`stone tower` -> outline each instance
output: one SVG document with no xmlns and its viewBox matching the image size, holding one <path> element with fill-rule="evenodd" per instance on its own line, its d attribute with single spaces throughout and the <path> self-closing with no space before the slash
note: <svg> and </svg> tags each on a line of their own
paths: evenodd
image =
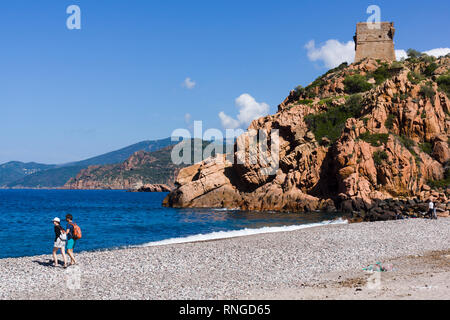
<svg viewBox="0 0 450 320">
<path fill-rule="evenodd" d="M 386 22 L 380 22 L 380 28 L 376 29 L 369 29 L 369 23 L 357 23 L 356 34 L 354 37 L 356 53 L 355 62 L 359 62 L 365 58 L 371 58 L 391 61 L 395 61 L 396 59 L 393 40 L 395 33 L 394 23 Z"/>
</svg>

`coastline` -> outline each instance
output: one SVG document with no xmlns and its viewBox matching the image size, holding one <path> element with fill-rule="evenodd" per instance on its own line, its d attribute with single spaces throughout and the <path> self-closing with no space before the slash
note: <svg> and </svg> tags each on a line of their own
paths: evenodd
<svg viewBox="0 0 450 320">
<path fill-rule="evenodd" d="M 32 257 L 0 259 L 0 299 L 251 299 L 255 298 L 280 299 L 297 299 L 382 298 L 401 290 L 408 290 L 408 299 L 449 298 L 450 272 L 448 253 L 450 249 L 450 219 L 444 218 L 436 221 L 417 219 L 395 221 L 322 226 L 294 231 L 252 235 L 236 238 L 150 247 L 132 248 L 107 251 L 85 252 L 78 254 L 79 267 L 55 268 L 48 265 L 50 254 Z M 393 264 L 394 270 L 382 274 L 382 288 L 370 293 L 363 283 L 369 276 L 361 271 L 363 267 L 378 262 Z M 66 288 L 68 275 L 79 272 L 80 288 Z M 424 263 L 420 269 L 410 267 L 427 257 L 431 268 Z M 426 284 L 414 284 L 422 278 L 431 280 L 427 290 L 421 290 Z M 355 288 L 350 285 L 352 279 L 357 279 Z M 433 266 L 433 261 L 445 261 L 437 266 Z M 339 286 L 339 282 L 344 282 L 345 286 Z"/>
</svg>

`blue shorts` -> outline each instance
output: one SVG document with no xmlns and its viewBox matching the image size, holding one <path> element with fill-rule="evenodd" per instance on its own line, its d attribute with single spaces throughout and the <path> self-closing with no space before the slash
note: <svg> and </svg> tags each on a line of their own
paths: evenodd
<svg viewBox="0 0 450 320">
<path fill-rule="evenodd" d="M 74 249 L 75 243 L 76 241 L 73 239 L 69 239 L 67 242 L 67 250 L 72 250 Z"/>
</svg>

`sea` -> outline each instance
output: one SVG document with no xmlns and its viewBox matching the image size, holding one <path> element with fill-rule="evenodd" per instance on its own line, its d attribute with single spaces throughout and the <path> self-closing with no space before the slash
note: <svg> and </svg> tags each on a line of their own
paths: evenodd
<svg viewBox="0 0 450 320">
<path fill-rule="evenodd" d="M 178 209 L 161 207 L 162 201 L 168 193 L 135 193 L 123 191 L 97 190 L 0 190 L 0 258 L 7 258 L 51 254 L 54 238 L 54 229 L 52 221 L 55 217 L 59 217 L 65 227 L 64 216 L 70 213 L 82 230 L 82 239 L 77 241 L 75 252 L 160 245 L 211 240 L 265 233 L 288 231 L 331 224 L 341 224 L 346 223 L 345 217 L 338 213 L 307 213 L 245 212 L 238 210 L 210 209 Z"/>
</svg>

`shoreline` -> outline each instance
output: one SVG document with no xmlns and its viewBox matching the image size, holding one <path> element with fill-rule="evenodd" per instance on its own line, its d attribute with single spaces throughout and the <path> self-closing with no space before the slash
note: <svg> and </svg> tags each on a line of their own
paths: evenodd
<svg viewBox="0 0 450 320">
<path fill-rule="evenodd" d="M 342 287 L 333 288 L 334 279 L 332 275 L 338 275 L 343 279 L 351 278 L 369 264 L 390 261 L 400 264 L 391 272 L 383 273 L 383 277 L 401 277 L 397 270 L 407 270 L 403 275 L 404 289 L 419 278 L 407 266 L 409 256 L 426 256 L 434 252 L 441 252 L 445 258 L 450 247 L 450 219 L 444 218 L 436 221 L 420 219 L 322 226 L 286 232 L 267 233 L 231 238 L 187 243 L 78 253 L 79 266 L 67 268 L 54 268 L 48 265 L 51 254 L 29 257 L 0 259 L 0 299 L 195 299 L 245 299 L 250 298 L 285 299 L 322 298 L 339 299 Z M 429 271 L 438 279 L 442 278 L 447 287 L 440 288 L 449 298 L 450 270 L 446 269 L 450 262 Z M 66 288 L 68 273 L 80 273 L 80 288 Z M 423 294 L 415 297 L 413 289 L 410 298 L 423 298 Z M 440 296 L 432 290 L 428 290 L 431 295 Z M 320 286 L 325 286 L 330 290 L 322 291 Z M 352 294 L 361 293 L 352 288 Z M 367 295 L 368 299 L 377 297 Z M 388 286 L 391 280 L 384 282 Z M 388 289 L 385 293 L 394 292 Z M 378 298 L 385 297 L 381 293 Z"/>
<path fill-rule="evenodd" d="M 209 233 L 201 233 L 193 235 L 171 238 L 139 244 L 119 246 L 107 248 L 102 248 L 80 251 L 77 254 L 82 254 L 100 252 L 132 249 L 173 245 L 208 242 L 242 238 L 255 235 L 260 235 L 284 232 L 291 232 L 299 230 L 324 227 L 334 225 L 341 225 L 350 223 L 347 218 L 342 217 L 331 220 L 326 220 L 314 223 L 279 226 L 269 226 L 257 228 L 248 228 L 224 231 L 217 231 Z M 48 256 L 48 252 L 42 254 L 28 255 L 13 257 L 0 257 L 0 261 L 4 259 L 10 259 L 33 258 Z"/>
</svg>

